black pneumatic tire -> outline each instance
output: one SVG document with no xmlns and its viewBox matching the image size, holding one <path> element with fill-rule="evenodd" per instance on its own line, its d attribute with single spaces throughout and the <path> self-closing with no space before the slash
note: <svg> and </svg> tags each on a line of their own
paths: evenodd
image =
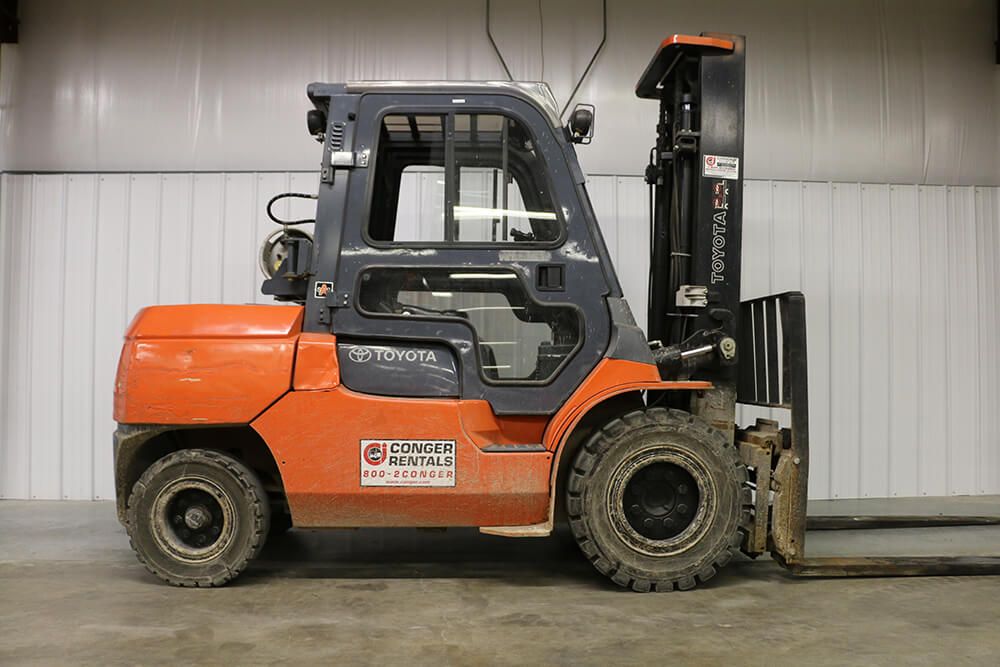
<svg viewBox="0 0 1000 667">
<path fill-rule="evenodd" d="M 271 510 L 266 492 L 256 474 L 239 461 L 221 452 L 189 448 L 169 454 L 150 465 L 133 488 L 127 506 L 127 529 L 132 547 L 141 563 L 153 574 L 169 584 L 188 587 L 211 587 L 224 585 L 239 575 L 262 548 L 269 530 Z"/>
<path fill-rule="evenodd" d="M 571 529 L 580 548 L 596 568 L 619 585 L 642 592 L 690 589 L 714 576 L 739 550 L 750 519 L 751 493 L 747 483 L 747 472 L 734 447 L 722 433 L 684 411 L 655 408 L 633 412 L 610 422 L 592 436 L 577 453 L 567 481 L 566 500 Z M 677 534 L 661 534 L 676 529 Z M 669 492 L 662 485 L 670 483 Z"/>
</svg>

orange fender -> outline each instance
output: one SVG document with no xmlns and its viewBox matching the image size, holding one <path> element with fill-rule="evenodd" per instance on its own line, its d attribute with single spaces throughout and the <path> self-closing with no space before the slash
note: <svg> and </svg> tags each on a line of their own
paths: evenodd
<svg viewBox="0 0 1000 667">
<path fill-rule="evenodd" d="M 543 445 L 553 453 L 550 475 L 548 516 L 545 522 L 526 526 L 481 528 L 481 532 L 512 537 L 548 536 L 554 525 L 555 505 L 560 461 L 566 443 L 576 426 L 590 410 L 614 396 L 630 392 L 648 390 L 697 390 L 711 388 L 711 383 L 703 381 L 662 381 L 655 365 L 616 359 L 603 359 L 551 420 L 543 436 Z"/>
</svg>

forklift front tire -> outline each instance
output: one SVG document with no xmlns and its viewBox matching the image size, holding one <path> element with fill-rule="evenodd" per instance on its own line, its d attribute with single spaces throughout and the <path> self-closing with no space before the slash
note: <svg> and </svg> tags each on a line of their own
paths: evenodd
<svg viewBox="0 0 1000 667">
<path fill-rule="evenodd" d="M 266 492 L 257 475 L 238 460 L 215 450 L 188 449 L 171 453 L 152 464 L 135 484 L 128 501 L 126 525 L 132 547 L 141 563 L 153 574 L 169 584 L 187 587 L 211 587 L 224 585 L 239 575 L 262 548 L 269 530 L 271 510 Z"/>
<path fill-rule="evenodd" d="M 684 411 L 655 408 L 632 412 L 614 420 L 595 433 L 578 452 L 567 480 L 567 509 L 573 534 L 580 548 L 597 569 L 621 586 L 642 592 L 686 590 L 708 580 L 738 552 L 750 520 L 751 493 L 747 483 L 747 471 L 727 437 L 698 418 Z"/>
</svg>

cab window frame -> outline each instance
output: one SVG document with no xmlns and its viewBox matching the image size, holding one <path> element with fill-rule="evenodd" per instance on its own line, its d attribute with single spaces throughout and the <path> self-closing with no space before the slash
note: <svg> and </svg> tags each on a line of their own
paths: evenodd
<svg viewBox="0 0 1000 667">
<path fill-rule="evenodd" d="M 415 248 L 463 250 L 468 249 L 497 249 L 552 250 L 562 246 L 568 238 L 568 225 L 559 202 L 551 171 L 551 161 L 543 152 L 532 123 L 520 113 L 507 107 L 500 108 L 474 104 L 460 105 L 431 104 L 425 105 L 395 104 L 382 107 L 374 119 L 370 162 L 366 180 L 363 216 L 361 222 L 361 238 L 370 247 L 382 249 Z M 403 114 L 448 116 L 465 115 L 497 115 L 514 120 L 522 125 L 536 146 L 537 155 L 542 164 L 540 175 L 548 189 L 559 232 L 555 239 L 547 241 L 461 241 L 389 241 L 374 239 L 369 232 L 377 177 L 379 148 L 382 140 L 381 131 L 386 116 Z M 443 149 L 446 155 L 445 176 L 445 204 L 447 208 L 449 195 L 457 198 L 458 192 L 450 192 L 455 181 L 449 179 L 447 163 L 450 141 L 446 139 Z M 450 158 L 454 165 L 454 157 Z"/>
<path fill-rule="evenodd" d="M 541 307 L 561 307 L 572 311 L 577 323 L 577 340 L 574 346 L 559 363 L 547 379 L 496 379 L 487 376 L 484 371 L 480 337 L 475 325 L 466 318 L 443 314 L 415 314 L 403 316 L 398 314 L 368 310 L 362 305 L 361 296 L 365 274 L 380 270 L 410 270 L 415 271 L 456 270 L 455 265 L 435 264 L 404 266 L 393 264 L 376 263 L 367 266 L 356 275 L 353 287 L 353 306 L 356 312 L 367 318 L 379 320 L 407 320 L 458 323 L 470 332 L 476 359 L 476 373 L 485 385 L 498 387 L 511 386 L 547 386 L 554 382 L 582 349 L 587 339 L 587 333 L 583 309 L 578 304 L 567 301 L 557 301 L 539 300 L 522 272 L 512 267 L 471 267 L 476 273 L 513 273 L 528 300 Z M 455 352 L 460 368 L 462 363 L 461 356 L 448 340 L 432 339 L 450 346 Z M 395 336 L 386 336 L 391 341 Z"/>
</svg>

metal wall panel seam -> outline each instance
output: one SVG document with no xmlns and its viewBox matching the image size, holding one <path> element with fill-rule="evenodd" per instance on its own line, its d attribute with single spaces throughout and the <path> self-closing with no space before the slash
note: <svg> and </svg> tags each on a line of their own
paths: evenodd
<svg viewBox="0 0 1000 667">
<path fill-rule="evenodd" d="M 5 497 L 3 479 L 6 466 L 7 416 L 7 395 L 12 385 L 11 379 L 8 374 L 8 332 L 10 320 L 9 291 L 10 287 L 8 277 L 11 273 L 8 268 L 8 251 L 14 246 L 10 238 L 12 231 L 10 221 L 11 216 L 7 213 L 10 197 L 5 195 L 9 187 L 9 178 L 0 172 L 0 500 Z"/>
<path fill-rule="evenodd" d="M 921 306 L 918 305 L 917 314 L 917 326 L 915 332 L 917 343 L 918 372 L 916 386 L 917 401 L 916 406 L 918 410 L 923 406 L 923 361 L 921 353 L 924 344 L 923 337 L 922 317 Z M 919 185 L 915 186 L 914 201 L 917 224 L 917 266 L 920 267 L 923 255 L 923 227 L 921 223 L 923 215 Z M 916 464 L 916 486 L 919 490 L 922 486 L 921 482 L 923 478 L 923 454 L 922 439 L 920 437 L 915 448 Z M 917 287 L 919 298 L 917 304 L 924 304 L 924 294 L 922 282 L 917 279 Z"/>
<path fill-rule="evenodd" d="M 27 313 L 27 333 L 25 341 L 26 347 L 28 368 L 26 393 L 23 395 L 30 398 L 33 387 L 34 374 L 30 372 L 31 368 L 31 360 L 33 355 L 32 344 L 36 339 L 33 330 L 35 299 L 29 298 Z M 30 418 L 30 410 L 25 409 L 23 413 L 27 416 L 26 422 L 28 426 L 26 437 L 22 442 L 27 446 L 24 455 L 27 461 L 26 477 L 28 485 L 28 496 L 34 499 L 32 460 L 31 453 L 33 442 Z M 33 257 L 34 251 L 36 226 L 34 196 L 38 177 L 30 176 L 31 188 L 29 215 L 29 236 L 27 258 Z"/>
<path fill-rule="evenodd" d="M 919 405 L 918 401 L 906 401 L 911 397 L 903 395 L 917 390 L 917 381 L 908 381 L 908 375 L 917 372 L 919 357 L 914 340 L 919 333 L 912 306 L 920 300 L 912 298 L 912 291 L 919 288 L 919 283 L 911 278 L 920 270 L 912 265 L 913 245 L 917 245 L 916 255 L 919 255 L 919 239 L 912 233 L 916 215 L 899 215 L 897 209 L 904 210 L 907 199 L 902 197 L 916 191 L 915 187 L 903 188 L 893 185 L 889 187 L 889 235 L 891 271 L 889 277 L 890 314 L 889 321 L 891 342 L 888 363 L 889 409 L 888 432 L 888 489 L 890 497 L 900 495 L 899 481 L 905 472 L 917 464 L 914 454 L 920 450 L 911 445 L 916 440 L 907 433 L 913 428 L 911 419 L 900 419 L 900 405 Z M 907 456 L 899 457 L 900 443 L 912 443 L 901 451 L 908 452 Z M 908 197 L 915 210 L 914 196 Z M 908 268 L 911 272 L 908 277 L 905 272 Z M 896 331 L 903 334 L 896 338 Z M 903 293 L 907 298 L 898 298 Z"/>
<path fill-rule="evenodd" d="M 195 179 L 194 174 L 188 174 L 189 199 L 187 207 L 187 217 L 188 233 L 187 237 L 190 244 L 196 243 L 195 236 L 194 210 L 196 198 L 195 193 Z M 185 254 L 186 276 L 187 276 L 186 287 L 186 303 L 192 303 L 193 282 L 192 277 L 193 269 L 191 252 Z"/>
<path fill-rule="evenodd" d="M 935 397 L 943 396 L 947 399 L 948 354 L 947 321 L 941 315 L 942 304 L 946 303 L 948 292 L 948 260 L 946 251 L 948 215 L 946 189 L 938 187 L 920 187 L 921 276 L 922 284 L 921 321 L 921 403 L 919 415 L 922 423 L 921 436 L 921 462 L 920 479 L 921 495 L 948 495 L 947 476 L 947 449 L 949 445 L 947 415 L 941 415 L 943 402 Z"/>
<path fill-rule="evenodd" d="M 947 320 L 944 329 L 944 344 L 946 363 L 946 371 L 944 375 L 945 396 L 945 407 L 950 402 L 951 390 L 950 371 L 954 362 L 954 351 L 951 346 L 950 324 Z M 951 422 L 949 410 L 945 409 L 943 417 L 945 424 L 946 443 L 944 460 L 945 468 L 945 495 L 952 495 L 952 477 L 950 449 L 952 444 L 951 439 Z M 945 230 L 945 244 L 951 241 L 947 231 L 952 228 L 951 186 L 945 186 L 945 213 L 946 217 Z M 944 275 L 946 297 L 952 293 L 951 276 L 951 262 L 947 246 L 942 254 L 945 266 Z"/>
<path fill-rule="evenodd" d="M 10 304 L 12 287 L 8 276 L 14 273 L 8 269 L 13 259 L 8 259 L 8 253 L 13 254 L 13 216 L 8 210 L 14 208 L 9 193 L 11 177 L 0 172 L 0 500 L 6 496 L 4 480 L 6 475 L 9 443 L 8 395 L 13 385 L 9 349 L 12 336 L 10 332 L 12 308 Z"/>
<path fill-rule="evenodd" d="M 259 184 L 262 177 L 260 173 L 255 172 L 252 181 L 252 188 L 250 201 L 252 206 L 259 200 Z M 249 280 L 250 294 L 247 303 L 253 303 L 256 299 L 258 289 L 254 282 L 255 273 L 253 263 L 251 261 Z M 250 241 L 250 257 L 255 256 L 257 248 L 257 240 L 251 236 Z M 256 228 L 255 224 L 252 228 Z"/>
<path fill-rule="evenodd" d="M 88 392 L 80 390 L 81 379 L 92 375 L 86 367 L 91 358 L 80 351 L 86 340 L 87 327 L 73 326 L 94 311 L 86 304 L 95 297 L 93 291 L 87 289 L 86 274 L 94 265 L 90 260 L 89 246 L 94 231 L 91 213 L 94 190 L 91 176 L 65 175 L 63 179 L 63 205 L 61 226 L 63 276 L 59 286 L 61 300 L 57 327 L 60 338 L 59 352 L 61 362 L 57 385 L 60 398 L 60 416 L 58 423 L 59 464 L 55 467 L 60 481 L 58 497 L 64 499 L 92 494 L 86 482 L 89 478 L 88 463 L 91 449 L 89 435 L 81 437 L 87 416 L 81 406 L 81 399 L 85 400 Z"/>
<path fill-rule="evenodd" d="M 21 354 L 17 356 L 21 380 L 25 383 L 25 392 L 12 392 L 12 397 L 18 401 L 17 409 L 11 411 L 12 423 L 16 417 L 19 432 L 15 431 L 17 438 L 14 444 L 19 450 L 20 466 L 23 470 L 23 478 L 22 497 L 30 498 L 32 494 L 31 445 L 31 433 L 30 414 L 27 402 L 33 389 L 33 377 L 31 366 L 33 332 L 32 321 L 35 301 L 27 289 L 17 290 L 19 310 L 23 314 L 18 329 L 23 337 L 19 345 Z M 31 258 L 34 251 L 36 229 L 33 224 L 35 203 L 34 199 L 35 177 L 27 176 L 20 184 L 20 200 L 22 205 L 27 207 L 27 224 L 22 225 L 21 237 L 25 243 L 26 251 L 19 259 L 20 272 L 26 276 L 31 263 Z"/>
<path fill-rule="evenodd" d="M 156 295 L 158 302 L 162 302 L 161 283 L 161 274 L 163 269 L 161 253 L 163 242 L 163 211 L 164 205 L 163 201 L 164 189 L 164 174 L 157 174 L 157 199 L 155 213 L 156 224 L 154 237 L 156 241 L 156 248 L 153 256 L 155 269 L 153 273 L 154 279 L 154 287 L 153 291 Z"/>
<path fill-rule="evenodd" d="M 97 270 L 100 244 L 100 217 L 102 189 L 100 185 L 99 177 L 95 177 L 95 192 L 92 215 L 94 227 L 94 239 L 92 256 L 91 260 L 94 266 L 92 286 L 93 294 L 99 295 Z M 96 472 L 97 464 L 97 445 L 94 435 L 94 417 L 96 410 L 96 397 L 92 387 L 89 398 L 89 407 L 91 418 L 91 431 L 88 435 L 90 442 L 90 485 L 92 497 L 96 498 L 98 492 Z M 97 316 L 91 319 L 91 354 L 92 364 L 97 360 Z M 96 377 L 96 373 L 93 373 L 91 382 L 93 386 Z M 97 313 L 96 302 L 97 297 L 95 295 L 94 312 Z"/>
<path fill-rule="evenodd" d="M 767 273 L 768 283 L 767 293 L 772 295 L 775 291 L 774 287 L 775 283 L 776 262 L 774 261 L 775 245 L 775 203 L 774 194 L 777 184 L 773 181 L 769 180 L 766 190 L 768 199 L 768 215 L 767 219 L 768 239 L 768 246 L 769 252 L 767 265 L 768 269 Z M 777 410 L 773 408 L 766 408 L 767 419 L 778 420 Z"/>
<path fill-rule="evenodd" d="M 976 206 L 974 189 L 968 186 L 952 187 L 950 216 L 954 219 L 949 226 L 951 234 L 948 244 L 950 257 L 953 261 L 951 277 L 956 290 L 950 293 L 948 319 L 951 325 L 952 345 L 956 358 L 949 378 L 951 403 L 949 410 L 952 426 L 949 451 L 953 495 L 964 495 L 975 491 L 975 464 L 981 442 L 976 436 L 976 425 L 978 421 L 979 383 L 970 381 L 974 374 L 981 371 L 977 363 L 980 356 L 978 349 L 979 306 L 975 286 L 978 280 L 978 262 L 976 238 Z"/>
<path fill-rule="evenodd" d="M 861 477 L 860 473 L 864 465 L 862 443 L 862 417 L 864 412 L 865 392 L 866 388 L 862 379 L 861 354 L 864 338 L 864 312 L 860 298 L 866 284 L 865 279 L 865 266 L 863 261 L 865 242 L 865 236 L 863 226 L 863 203 L 862 184 L 859 182 L 855 184 L 857 191 L 856 212 L 858 224 L 858 248 L 859 284 L 860 288 L 857 309 L 857 347 L 858 354 L 855 359 L 857 363 L 858 394 L 857 445 L 856 459 L 857 467 L 855 477 L 855 497 L 862 497 Z"/>
<path fill-rule="evenodd" d="M 67 236 L 69 187 L 70 177 L 65 174 L 62 178 L 62 188 L 63 196 L 61 209 L 60 234 L 62 241 L 60 252 L 60 265 L 63 279 L 60 283 L 65 287 L 68 278 L 66 269 L 67 251 Z M 65 498 L 64 490 L 63 468 L 65 461 L 64 441 L 62 427 L 66 420 L 65 381 L 58 391 L 59 401 L 60 428 L 59 433 L 59 460 L 56 467 L 59 483 L 58 496 Z M 65 380 L 65 350 L 66 344 L 65 325 L 58 328 L 59 341 L 58 350 L 58 357 L 59 379 Z M 59 313 L 64 322 L 66 310 L 66 288 L 60 290 L 60 304 Z"/>
<path fill-rule="evenodd" d="M 998 281 L 998 265 L 1000 265 L 1000 188 L 991 188 L 992 196 L 992 218 L 990 226 L 993 241 L 991 245 L 994 286 Z M 1000 436 L 998 436 L 1000 421 L 994 403 L 988 413 L 991 417 L 993 427 L 990 431 L 994 439 L 993 454 L 993 466 L 988 467 L 993 473 L 990 489 L 1000 489 Z M 993 358 L 992 397 L 996 402 L 1000 397 L 1000 354 L 994 345 L 992 350 Z M 992 292 L 994 321 L 992 330 L 995 336 L 1000 330 L 1000 300 L 996 292 Z M 998 78 L 998 89 L 1000 89 L 1000 78 Z M 998 118 L 998 127 L 1000 127 L 1000 118 Z"/>
<path fill-rule="evenodd" d="M 987 470 L 992 470 L 992 475 L 987 488 L 991 490 L 1000 488 L 1000 432 L 1000 419 L 996 410 L 996 405 L 1000 395 L 1000 354 L 995 346 L 991 346 L 992 359 L 991 394 L 993 401 L 987 412 L 991 420 L 991 427 L 988 431 L 994 439 L 991 451 L 992 466 L 986 466 Z M 1000 261 L 1000 188 L 991 188 L 991 218 L 988 222 L 992 240 L 990 247 L 992 260 L 991 265 L 993 273 L 992 285 L 997 285 Z M 1000 329 L 1000 299 L 995 291 L 991 292 L 993 308 L 993 325 L 991 329 L 995 337 Z M 998 77 L 998 90 L 1000 90 L 1000 77 Z M 998 127 L 1000 127 L 1000 118 L 998 118 Z"/>
<path fill-rule="evenodd" d="M 893 454 L 891 444 L 893 440 L 893 423 L 891 418 L 892 394 L 892 381 L 894 374 L 893 356 L 890 348 L 887 355 L 887 381 L 888 393 L 886 405 L 886 448 L 885 497 L 891 496 L 892 486 Z M 892 256 L 893 230 L 892 193 L 890 186 L 886 195 L 888 200 L 886 205 L 889 242 L 889 251 L 886 255 L 889 264 L 888 275 L 890 283 L 887 292 L 888 297 L 887 314 L 888 339 L 890 343 L 895 340 L 894 298 L 895 294 L 892 288 L 892 281 L 895 274 L 895 267 Z"/>
<path fill-rule="evenodd" d="M 221 241 L 218 248 L 218 260 L 220 265 L 219 302 L 224 300 L 226 273 L 225 250 L 226 246 L 225 221 L 227 220 L 228 190 L 227 186 L 228 180 L 228 175 L 222 174 L 220 178 L 219 187 L 220 216 L 219 223 L 222 228 L 220 236 Z"/>
<path fill-rule="evenodd" d="M 829 259 L 828 264 L 828 285 L 834 285 L 834 274 L 835 258 L 833 236 L 836 223 L 833 214 L 833 182 L 827 182 L 828 196 L 829 203 L 828 207 L 830 223 L 830 242 L 828 246 Z M 834 442 L 831 429 L 828 444 L 827 488 L 829 497 L 835 498 L 833 482 L 833 462 Z M 827 408 L 828 424 L 832 425 L 834 416 L 834 392 L 832 386 L 828 392 L 828 404 Z M 834 310 L 833 305 L 834 300 L 831 294 L 828 300 L 828 315 L 827 320 L 830 326 L 831 332 L 830 339 L 832 339 L 832 324 L 834 320 L 833 314 Z M 827 349 L 828 365 L 831 375 L 834 367 L 833 348 L 832 343 Z"/>
<path fill-rule="evenodd" d="M 976 287 L 976 300 L 980 315 L 982 315 L 983 289 L 983 283 L 979 274 L 980 268 L 984 268 L 979 255 L 985 245 L 980 233 L 984 216 L 982 210 L 982 191 L 978 188 L 974 188 L 974 209 L 973 216 L 975 228 L 977 256 Z M 981 412 L 975 426 L 976 438 L 975 484 L 977 491 L 983 493 L 982 454 L 983 433 L 982 424 L 983 416 Z M 978 353 L 980 362 L 977 377 L 978 390 L 977 395 L 977 408 L 982 405 L 984 375 L 982 371 L 982 351 L 980 334 L 981 330 L 981 320 L 977 319 L 977 324 L 974 330 L 975 340 L 975 349 Z"/>
</svg>

